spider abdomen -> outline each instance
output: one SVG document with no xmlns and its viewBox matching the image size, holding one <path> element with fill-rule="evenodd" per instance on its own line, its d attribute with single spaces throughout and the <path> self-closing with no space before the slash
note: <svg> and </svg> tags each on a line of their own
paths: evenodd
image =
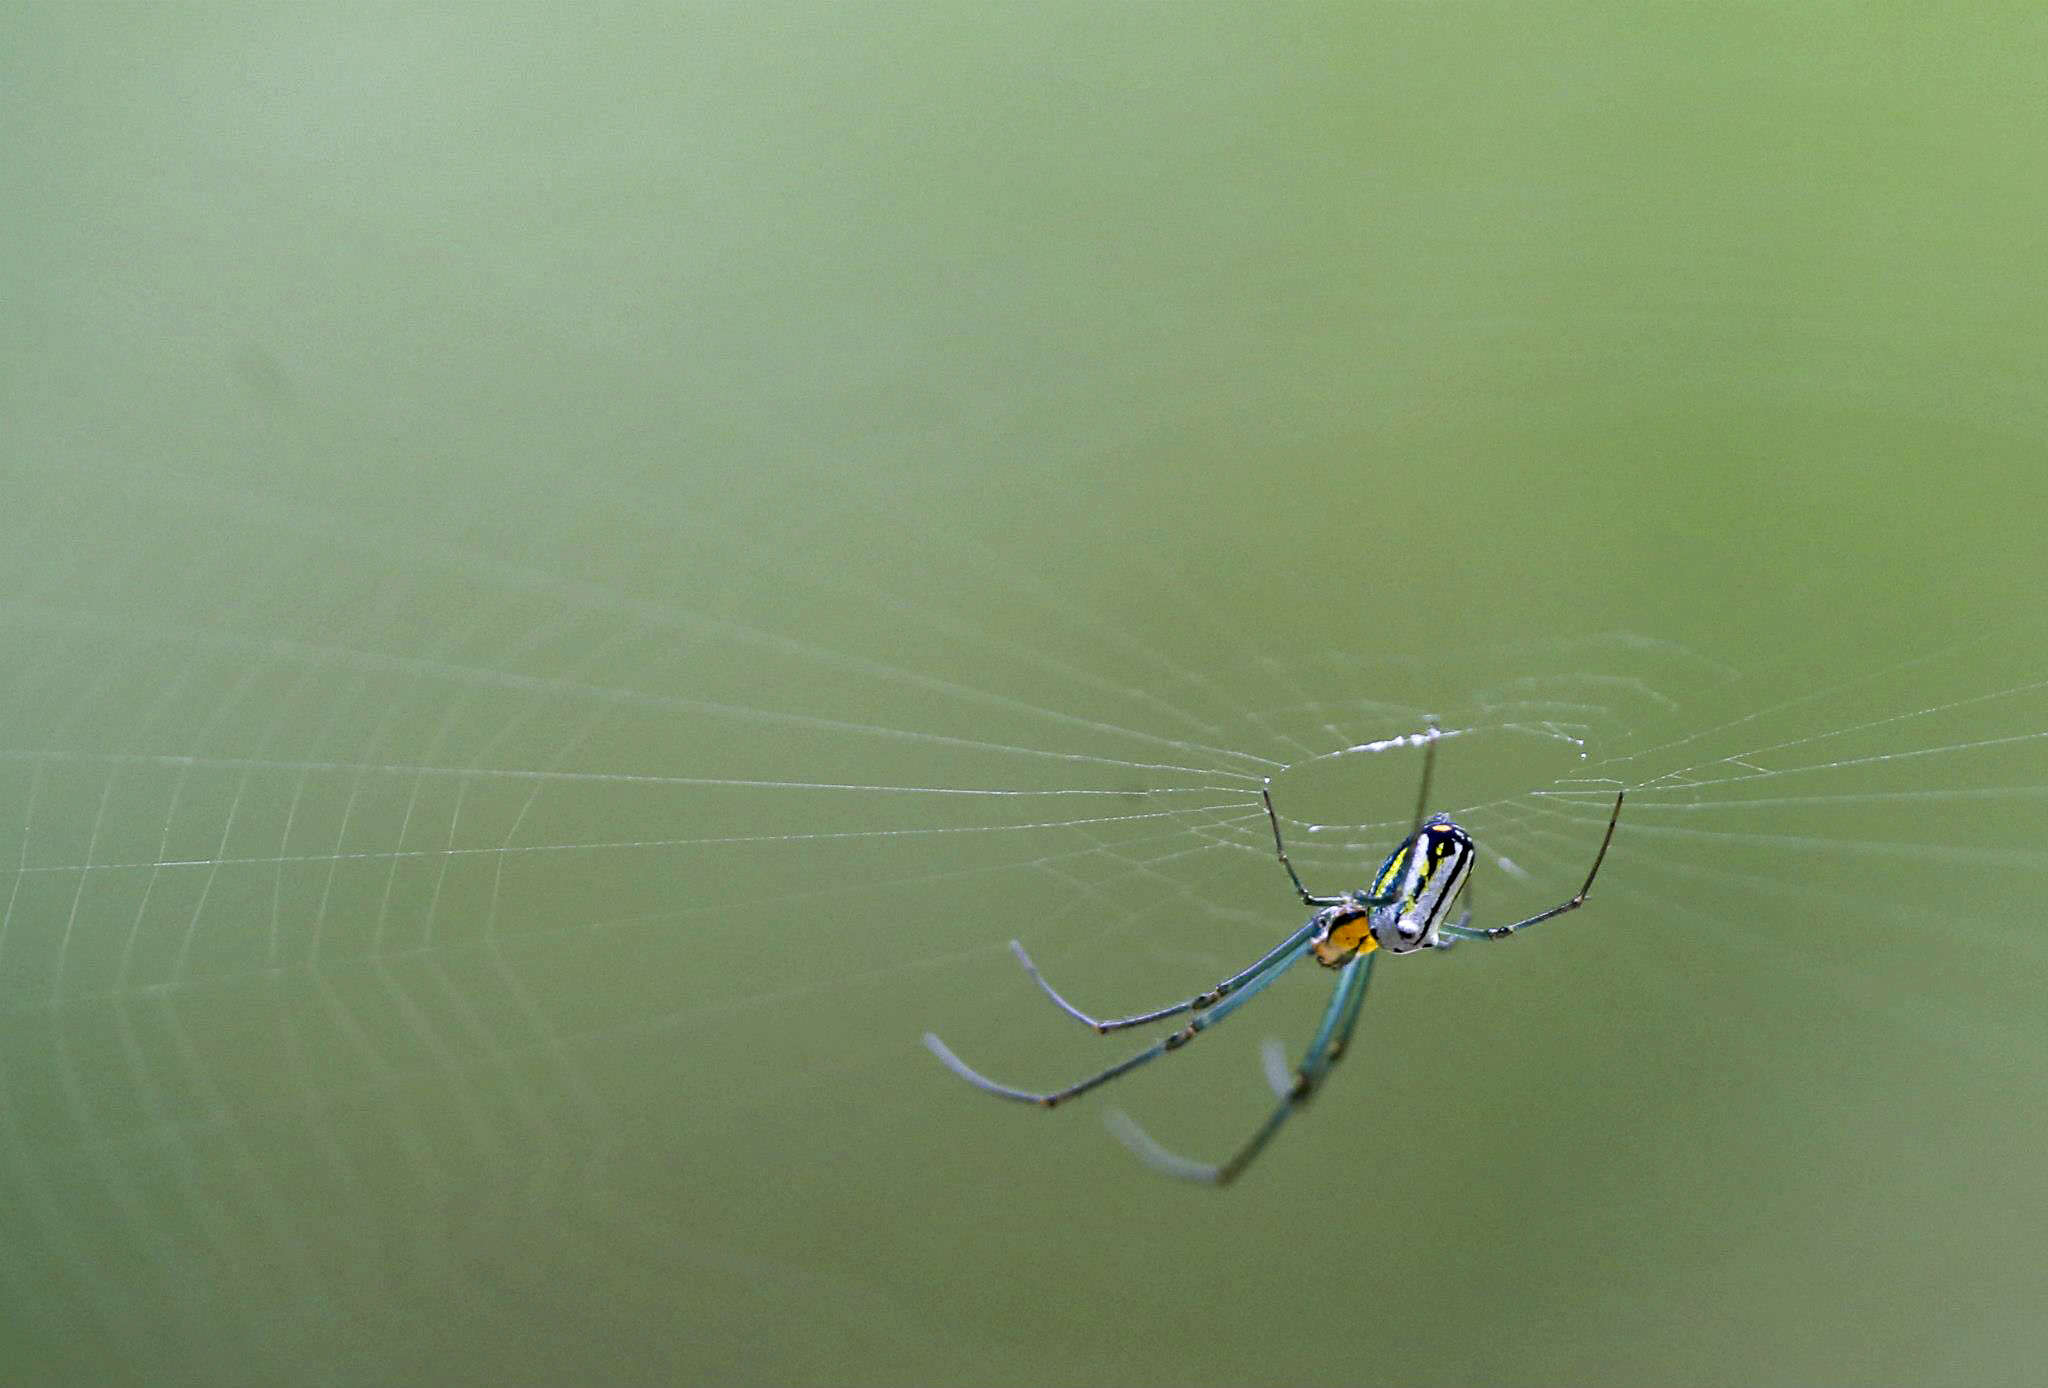
<svg viewBox="0 0 2048 1388">
<path fill-rule="evenodd" d="M 1370 890 L 1355 898 L 1360 908 L 1369 910 L 1362 920 L 1374 943 L 1392 953 L 1407 953 L 1436 945 L 1441 925 L 1449 918 L 1476 859 L 1476 849 L 1470 835 L 1446 815 L 1432 816 L 1394 849 L 1373 879 Z M 1350 954 L 1326 956 L 1320 943 L 1316 949 L 1319 960 L 1334 967 Z"/>
</svg>

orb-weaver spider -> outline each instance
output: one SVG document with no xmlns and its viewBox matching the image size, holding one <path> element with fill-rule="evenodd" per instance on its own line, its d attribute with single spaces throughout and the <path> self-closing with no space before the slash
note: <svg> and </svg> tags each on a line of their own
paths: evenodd
<svg viewBox="0 0 2048 1388">
<path fill-rule="evenodd" d="M 1119 1110 L 1107 1115 L 1111 1128 L 1138 1157 L 1171 1176 L 1222 1185 L 1242 1174 L 1293 1112 L 1307 1100 L 1344 1052 L 1361 1013 L 1375 954 L 1449 948 L 1461 940 L 1501 939 L 1583 905 L 1615 833 L 1625 791 L 1617 792 L 1603 839 L 1581 888 L 1570 899 L 1524 919 L 1484 930 L 1468 928 L 1469 908 L 1454 922 L 1445 922 L 1465 888 L 1477 852 L 1472 837 L 1446 813 L 1425 817 L 1438 735 L 1433 725 L 1425 736 L 1424 769 L 1414 828 L 1387 858 L 1367 889 L 1326 897 L 1309 893 L 1288 858 L 1268 784 L 1261 792 L 1279 860 L 1303 903 L 1316 909 L 1303 926 L 1251 965 L 1190 999 L 1152 1011 L 1111 1019 L 1096 1019 L 1072 1005 L 1048 983 L 1017 940 L 1010 947 L 1025 970 L 1061 1010 L 1103 1035 L 1192 1012 L 1190 1021 L 1151 1046 L 1091 1076 L 1049 1093 L 1027 1091 L 993 1081 L 967 1066 L 933 1033 L 925 1033 L 924 1043 L 950 1070 L 977 1087 L 998 1096 L 1049 1108 L 1122 1076 L 1181 1047 L 1229 1015 L 1307 955 L 1340 972 L 1332 997 L 1304 1057 L 1289 1077 L 1282 1059 L 1268 1066 L 1279 1105 L 1232 1157 L 1217 1166 L 1195 1161 L 1167 1150 Z"/>
</svg>

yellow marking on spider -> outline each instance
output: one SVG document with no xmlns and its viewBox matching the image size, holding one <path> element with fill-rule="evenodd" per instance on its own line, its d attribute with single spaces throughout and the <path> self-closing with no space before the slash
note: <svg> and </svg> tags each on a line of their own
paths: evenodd
<svg viewBox="0 0 2048 1388">
<path fill-rule="evenodd" d="M 1369 916 L 1362 914 L 1331 928 L 1327 937 L 1313 946 L 1318 962 L 1329 967 L 1338 967 L 1346 963 L 1355 955 L 1366 953 L 1378 948 L 1378 943 L 1371 933 Z"/>
<path fill-rule="evenodd" d="M 1370 889 L 1373 896 L 1384 897 L 1390 893 L 1395 883 L 1405 876 L 1412 851 L 1411 845 L 1405 844 L 1390 856 Z"/>
</svg>

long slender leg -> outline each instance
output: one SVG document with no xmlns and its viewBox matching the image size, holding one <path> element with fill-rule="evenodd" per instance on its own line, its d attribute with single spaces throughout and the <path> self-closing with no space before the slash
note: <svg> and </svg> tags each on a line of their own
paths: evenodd
<svg viewBox="0 0 2048 1388">
<path fill-rule="evenodd" d="M 1204 1010 L 1234 993 L 1280 957 L 1317 933 L 1321 926 L 1320 918 L 1312 917 L 1307 923 L 1247 968 L 1217 984 L 1214 988 L 1181 1002 L 1152 1011 L 1114 1019 L 1099 1019 L 1079 1010 L 1049 984 L 1018 941 L 1011 941 L 1011 950 L 1031 978 L 1062 1011 L 1102 1035 L 1165 1019 L 1185 1012 Z"/>
<path fill-rule="evenodd" d="M 1312 894 L 1306 889 L 1291 863 L 1285 850 L 1280 828 L 1270 793 L 1270 779 L 1262 789 L 1262 797 L 1274 837 L 1277 855 L 1304 904 L 1321 907 L 1343 903 L 1345 897 L 1320 897 Z"/>
<path fill-rule="evenodd" d="M 1565 902 L 1524 919 L 1507 925 L 1476 930 L 1463 928 L 1462 924 L 1448 928 L 1461 939 L 1499 939 L 1577 908 L 1585 902 L 1613 838 L 1625 795 L 1618 791 L 1604 837 L 1587 876 L 1578 892 Z"/>
<path fill-rule="evenodd" d="M 1426 719 L 1425 750 L 1425 759 L 1416 812 L 1411 834 L 1419 830 L 1427 814 L 1439 730 L 1433 716 Z"/>
<path fill-rule="evenodd" d="M 935 1034 L 925 1033 L 925 1046 L 957 1075 L 991 1094 L 1048 1108 L 1090 1090 L 1182 1047 L 1209 1027 L 1221 1021 L 1270 984 L 1310 950 L 1312 936 L 1292 945 L 1282 954 L 1270 956 L 1263 973 L 1244 982 L 1232 996 L 1192 1017 L 1190 1021 L 1158 1042 L 1096 1074 L 1060 1089 L 1047 1092 L 1026 1091 L 996 1082 L 976 1072 L 953 1054 Z"/>
<path fill-rule="evenodd" d="M 1277 1096 L 1284 1097 L 1293 1084 L 1294 1071 L 1289 1062 L 1285 1045 L 1280 1039 L 1270 1037 L 1262 1044 L 1261 1059 L 1269 1086 Z"/>
<path fill-rule="evenodd" d="M 1304 904 L 1320 907 L 1343 903 L 1345 897 L 1319 897 L 1309 892 L 1300 879 L 1285 850 L 1280 827 L 1270 794 L 1270 777 L 1262 787 L 1262 797 L 1274 837 L 1277 855 Z M 1433 775 L 1436 747 L 1440 734 L 1435 718 L 1431 716 L 1426 719 L 1426 731 L 1423 736 L 1425 759 L 1416 812 L 1411 834 L 1419 829 L 1426 815 Z"/>
<path fill-rule="evenodd" d="M 1284 1046 L 1279 1041 L 1271 1041 L 1265 1058 L 1269 1083 L 1278 1098 L 1287 1099 L 1300 1082 L 1301 1071 L 1287 1066 Z M 1326 1068 L 1334 1066 L 1347 1050 L 1361 1014 L 1365 998 L 1367 980 L 1361 979 L 1346 1015 L 1340 1018 L 1335 1038 L 1327 1057 Z M 1364 972 L 1369 972 L 1370 965 L 1366 964 Z M 1308 1063 L 1305 1055 L 1303 1066 Z"/>
<path fill-rule="evenodd" d="M 1347 1051 L 1361 1015 L 1365 1001 L 1371 966 L 1369 957 L 1361 956 L 1364 960 L 1355 994 L 1349 1004 L 1349 1011 L 1340 1021 L 1334 1042 L 1325 1062 L 1325 1071 L 1336 1063 Z M 1305 1055 L 1304 1066 L 1308 1063 Z"/>
<path fill-rule="evenodd" d="M 1166 1173 L 1183 1179 L 1219 1185 L 1228 1184 L 1244 1171 L 1297 1108 L 1306 1102 L 1346 1048 L 1361 1012 L 1375 955 L 1370 952 L 1355 957 L 1344 969 L 1322 1021 L 1291 1083 L 1268 1118 L 1233 1156 L 1220 1165 L 1203 1164 L 1167 1150 L 1121 1111 L 1113 1110 L 1105 1117 L 1113 1133 L 1142 1160 Z"/>
</svg>

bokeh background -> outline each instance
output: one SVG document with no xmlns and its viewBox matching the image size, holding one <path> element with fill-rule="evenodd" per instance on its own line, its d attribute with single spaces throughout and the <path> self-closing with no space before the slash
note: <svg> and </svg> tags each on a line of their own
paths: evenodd
<svg viewBox="0 0 2048 1388">
<path fill-rule="evenodd" d="M 2024 1383 L 2038 1380 L 2048 1159 L 2041 1154 L 2048 655 L 2041 604 L 2048 122 L 2039 6 L 1189 5 L 11 7 L 0 25 L 0 459 L 0 1352 L 18 1383 L 750 1382 Z M 1480 835 L 1482 923 L 1557 901 L 1584 871 L 1614 788 L 1634 793 L 1589 908 L 1513 943 L 1385 963 L 1353 1056 L 1240 1185 L 1222 1193 L 1163 1180 L 1104 1135 L 1097 1099 L 1040 1115 L 967 1090 L 917 1044 L 928 1027 L 1002 1078 L 1050 1085 L 1119 1054 L 1048 1008 L 1007 955 L 1015 935 L 1084 1007 L 1157 1006 L 1251 959 L 1298 922 L 1254 798 L 1270 774 L 1318 891 L 1361 880 L 1406 825 L 1419 758 L 1358 750 L 1437 720 L 1445 727 L 1436 796 Z M 1312 967 L 1116 1096 L 1166 1142 L 1217 1157 L 1265 1112 L 1259 1041 L 1308 1037 L 1329 981 Z"/>
</svg>

